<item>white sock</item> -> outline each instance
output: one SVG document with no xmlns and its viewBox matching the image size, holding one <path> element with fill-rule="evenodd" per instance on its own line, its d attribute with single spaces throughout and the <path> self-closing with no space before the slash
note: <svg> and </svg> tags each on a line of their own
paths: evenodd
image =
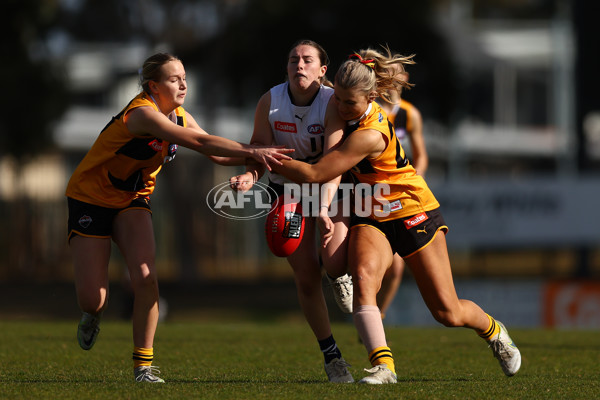
<svg viewBox="0 0 600 400">
<path fill-rule="evenodd" d="M 353 316 L 354 323 L 360 337 L 369 353 L 373 350 L 379 347 L 387 347 L 384 328 L 379 308 L 376 306 L 362 305 L 354 309 Z"/>
</svg>

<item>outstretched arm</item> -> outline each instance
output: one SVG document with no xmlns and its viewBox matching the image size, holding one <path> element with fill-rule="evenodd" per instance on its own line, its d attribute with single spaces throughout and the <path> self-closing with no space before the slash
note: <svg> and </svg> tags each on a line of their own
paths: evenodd
<svg viewBox="0 0 600 400">
<path fill-rule="evenodd" d="M 255 110 L 254 127 L 252 137 L 250 143 L 254 145 L 272 145 L 274 139 L 272 130 L 268 119 L 270 104 L 270 92 L 266 92 L 260 99 Z M 248 163 L 244 174 L 238 175 L 230 178 L 230 184 L 233 189 L 244 192 L 250 189 L 261 177 L 265 173 L 264 165 L 257 163 Z"/>
<path fill-rule="evenodd" d="M 249 160 L 241 157 L 227 157 L 221 156 L 207 155 L 208 158 L 215 163 L 220 165 L 229 166 L 236 166 L 243 165 Z M 191 114 L 186 111 L 186 119 L 188 128 L 192 128 L 203 131 L 202 130 Z"/>
<path fill-rule="evenodd" d="M 280 160 L 291 159 L 286 155 L 294 149 L 286 149 L 281 146 L 255 146 L 243 144 L 222 137 L 210 135 L 200 128 L 184 127 L 174 124 L 164 115 L 149 107 L 139 107 L 129 112 L 126 121 L 127 126 L 133 134 L 142 135 L 151 135 L 162 139 L 191 149 L 206 155 L 247 158 L 249 157 L 264 165 L 269 169 L 274 165 L 280 164 Z"/>
<path fill-rule="evenodd" d="M 381 132 L 373 130 L 362 130 L 353 132 L 341 145 L 324 156 L 315 164 L 309 164 L 295 160 L 281 160 L 281 164 L 273 167 L 274 171 L 288 178 L 297 183 L 325 183 L 339 176 L 353 167 L 366 157 L 375 157 L 383 151 L 386 143 Z"/>
</svg>

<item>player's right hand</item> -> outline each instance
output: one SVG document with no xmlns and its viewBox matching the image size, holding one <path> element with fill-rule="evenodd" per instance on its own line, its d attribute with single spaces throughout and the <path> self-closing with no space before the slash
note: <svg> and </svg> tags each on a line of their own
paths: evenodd
<svg viewBox="0 0 600 400">
<path fill-rule="evenodd" d="M 262 164 L 264 164 L 269 171 L 273 170 L 272 169 L 272 165 L 283 165 L 279 160 L 291 160 L 292 158 L 286 154 L 294 152 L 294 149 L 290 149 L 285 147 L 284 145 L 270 146 L 254 145 L 252 156 L 255 160 Z"/>
</svg>

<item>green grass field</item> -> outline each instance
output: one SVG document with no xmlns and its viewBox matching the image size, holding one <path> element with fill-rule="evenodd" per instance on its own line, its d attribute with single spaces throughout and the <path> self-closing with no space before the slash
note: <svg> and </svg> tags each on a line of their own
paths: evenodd
<svg viewBox="0 0 600 400">
<path fill-rule="evenodd" d="M 387 327 L 388 340 L 397 364 L 398 385 L 328 384 L 322 365 L 322 357 L 306 323 L 293 319 L 280 322 L 171 322 L 160 324 L 155 344 L 155 364 L 161 368 L 164 385 L 137 384 L 133 381 L 131 358 L 131 329 L 129 323 L 105 321 L 95 347 L 87 352 L 80 349 L 75 338 L 76 322 L 0 322 L 0 398 L 5 399 L 222 399 L 521 399 L 600 399 L 600 334 L 596 331 L 519 330 L 508 327 L 523 356 L 522 370 L 514 377 L 506 378 L 486 345 L 468 329 Z M 356 380 L 364 376 L 363 368 L 369 367 L 364 347 L 359 343 L 352 324 L 338 323 L 334 325 L 334 334 Z"/>
</svg>

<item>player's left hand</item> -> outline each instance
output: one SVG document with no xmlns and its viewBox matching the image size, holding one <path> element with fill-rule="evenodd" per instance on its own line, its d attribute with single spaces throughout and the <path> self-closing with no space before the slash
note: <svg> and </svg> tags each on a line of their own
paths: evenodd
<svg viewBox="0 0 600 400">
<path fill-rule="evenodd" d="M 230 186 L 233 190 L 241 192 L 246 192 L 252 188 L 255 182 L 254 178 L 251 172 L 247 172 L 240 175 L 234 176 L 229 179 Z"/>
</svg>

